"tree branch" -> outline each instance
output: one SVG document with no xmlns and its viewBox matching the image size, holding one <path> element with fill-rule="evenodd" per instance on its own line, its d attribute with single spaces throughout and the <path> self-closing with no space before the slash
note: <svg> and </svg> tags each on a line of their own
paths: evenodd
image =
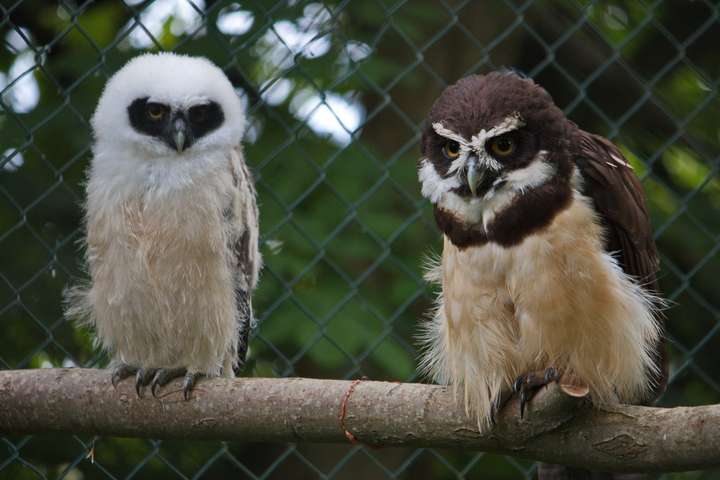
<svg viewBox="0 0 720 480">
<path fill-rule="evenodd" d="M 189 401 L 183 401 L 179 381 L 164 387 L 158 400 L 148 393 L 141 399 L 136 397 L 133 380 L 124 381 L 114 390 L 108 371 L 81 369 L 42 369 L 38 370 L 0 371 L 0 435 L 52 432 L 77 433 L 117 436 L 287 442 L 347 442 L 353 439 L 361 443 L 380 446 L 455 447 L 507 454 L 605 471 L 675 471 L 706 468 L 720 463 L 720 405 L 670 409 L 632 406 L 592 409 L 586 399 L 566 396 L 555 383 L 544 389 L 532 400 L 524 420 L 519 419 L 517 402 L 513 400 L 499 413 L 496 427 L 482 434 L 446 388 L 440 386 L 367 381 L 344 381 L 295 378 L 285 379 L 240 378 L 202 380 Z"/>
</svg>

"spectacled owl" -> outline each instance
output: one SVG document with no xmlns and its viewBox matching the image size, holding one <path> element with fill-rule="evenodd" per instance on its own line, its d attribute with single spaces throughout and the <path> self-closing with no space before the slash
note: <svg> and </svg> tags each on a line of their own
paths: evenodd
<svg viewBox="0 0 720 480">
<path fill-rule="evenodd" d="M 594 404 L 635 403 L 651 400 L 664 385 L 660 351 L 661 328 L 655 275 L 659 264 L 641 184 L 619 149 L 606 139 L 584 131 L 567 119 L 545 90 L 530 80 L 508 71 L 466 77 L 446 89 L 432 106 L 422 133 L 419 172 L 422 195 L 433 204 L 436 223 L 443 234 L 442 256 L 426 275 L 442 287 L 433 316 L 423 327 L 424 352 L 420 368 L 440 383 L 452 385 L 482 430 L 489 427 L 505 391 L 519 391 L 522 410 L 532 391 L 548 381 L 564 377 L 587 386 Z"/>
<path fill-rule="evenodd" d="M 258 244 L 259 232 L 255 188 L 240 145 L 245 126 L 245 117 L 241 101 L 223 71 L 204 58 L 163 53 L 140 55 L 129 62 L 108 81 L 91 121 L 95 140 L 87 185 L 87 201 L 85 207 L 86 259 L 91 279 L 90 284 L 70 290 L 68 316 L 82 318 L 96 333 L 96 343 L 110 354 L 113 384 L 133 374 L 138 395 L 149 384 L 153 394 L 175 377 L 184 377 L 183 390 L 186 400 L 199 376 L 231 375 L 245 363 L 248 335 L 252 321 L 251 294 L 257 283 L 261 262 Z"/>
</svg>

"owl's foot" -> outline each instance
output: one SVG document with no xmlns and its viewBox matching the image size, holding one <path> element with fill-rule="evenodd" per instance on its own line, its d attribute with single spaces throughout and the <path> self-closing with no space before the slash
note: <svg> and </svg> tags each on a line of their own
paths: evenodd
<svg viewBox="0 0 720 480">
<path fill-rule="evenodd" d="M 138 397 L 143 397 L 143 387 L 150 386 L 153 396 L 157 398 L 158 389 L 164 386 L 174 379 L 184 376 L 182 390 L 184 399 L 189 400 L 191 393 L 198 379 L 204 375 L 200 373 L 189 373 L 186 368 L 143 368 L 122 363 L 112 370 L 111 382 L 113 387 L 117 388 L 118 383 L 123 380 L 134 375 L 135 377 L 135 387 Z"/>
<path fill-rule="evenodd" d="M 157 393 L 159 388 L 164 386 L 174 379 L 185 375 L 187 371 L 186 369 L 181 367 L 182 368 L 168 368 L 170 369 L 163 368 L 157 369 L 153 378 L 150 384 L 152 395 L 157 398 Z"/>
<path fill-rule="evenodd" d="M 138 397 L 142 397 L 142 387 L 148 385 L 153 378 L 157 369 L 153 368 L 149 368 L 147 369 L 130 365 L 128 364 L 122 363 L 113 370 L 111 381 L 113 387 L 117 388 L 118 383 L 126 378 L 135 375 L 136 380 L 135 387 Z"/>
<path fill-rule="evenodd" d="M 191 392 L 198 379 L 203 376 L 203 374 L 190 372 L 185 368 L 179 367 L 181 368 L 162 369 L 153 369 L 154 376 L 150 382 L 152 394 L 157 398 L 157 392 L 160 387 L 164 386 L 174 379 L 184 376 L 183 386 L 182 387 L 183 397 L 186 401 L 190 399 Z"/>
<path fill-rule="evenodd" d="M 518 377 L 513 385 L 513 392 L 519 395 L 520 403 L 520 417 L 523 418 L 524 414 L 525 406 L 539 390 L 542 387 L 552 382 L 560 379 L 560 375 L 555 368 L 550 367 L 543 372 L 533 372 L 522 375 Z"/>
<path fill-rule="evenodd" d="M 204 375 L 200 373 L 192 373 L 188 372 L 185 376 L 183 383 L 183 396 L 186 401 L 189 400 L 191 392 L 197 380 Z"/>
<path fill-rule="evenodd" d="M 157 397 L 157 392 L 159 388 L 167 384 L 175 378 L 184 377 L 182 388 L 183 396 L 184 400 L 189 400 L 192 390 L 198 379 L 205 375 L 201 373 L 188 372 L 187 368 L 179 367 L 181 368 L 162 369 L 152 369 L 153 376 L 151 381 L 147 382 L 151 385 L 151 389 L 153 396 Z"/>
<path fill-rule="evenodd" d="M 139 369 L 137 367 L 122 363 L 112 370 L 111 382 L 114 388 L 117 388 L 118 383 L 124 379 L 136 374 Z"/>
<path fill-rule="evenodd" d="M 137 395 L 139 398 L 142 397 L 142 388 L 150 384 L 154 377 L 158 369 L 156 368 L 139 368 L 136 373 L 136 382 L 135 386 Z"/>
</svg>

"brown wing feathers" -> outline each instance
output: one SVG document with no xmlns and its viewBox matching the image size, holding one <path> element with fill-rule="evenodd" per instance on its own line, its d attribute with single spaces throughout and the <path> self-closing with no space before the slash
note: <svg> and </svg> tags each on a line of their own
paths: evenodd
<svg viewBox="0 0 720 480">
<path fill-rule="evenodd" d="M 642 185 L 625 158 L 616 146 L 603 137 L 585 132 L 581 132 L 580 150 L 575 160 L 582 174 L 584 182 L 584 193 L 592 199 L 606 231 L 606 250 L 615 254 L 624 272 L 635 278 L 640 285 L 654 295 L 659 293 L 656 274 L 659 269 L 659 260 L 653 236 L 653 231 L 645 201 Z M 667 361 L 664 343 L 662 339 L 658 347 L 657 363 L 660 368 L 660 376 L 655 379 L 654 397 L 646 400 L 652 401 L 664 392 L 667 382 Z"/>
<path fill-rule="evenodd" d="M 606 249 L 616 254 L 619 262 L 625 273 L 634 277 L 641 285 L 653 292 L 657 290 L 656 279 L 659 263 L 649 216 L 645 203 L 642 185 L 620 151 L 609 141 L 599 136 L 582 132 L 579 154 L 575 160 L 584 178 L 584 193 L 590 197 L 606 229 Z"/>
</svg>

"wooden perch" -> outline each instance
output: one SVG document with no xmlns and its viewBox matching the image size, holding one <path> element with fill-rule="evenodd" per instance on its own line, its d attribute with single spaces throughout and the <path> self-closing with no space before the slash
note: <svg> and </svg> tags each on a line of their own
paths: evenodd
<svg viewBox="0 0 720 480">
<path fill-rule="evenodd" d="M 243 378 L 202 380 L 189 401 L 183 401 L 178 380 L 163 388 L 157 400 L 147 391 L 143 398 L 136 397 L 133 380 L 125 380 L 114 390 L 108 371 L 83 369 L 41 369 L 37 370 L 0 371 L 0 434 L 7 435 L 56 432 L 138 437 L 281 442 L 355 442 L 379 446 L 456 447 L 521 456 L 546 462 L 567 464 L 604 471 L 675 471 L 706 468 L 720 463 L 720 405 L 670 409 L 629 406 L 593 409 L 586 398 L 569 397 L 555 383 L 540 391 L 532 401 L 523 421 L 519 418 L 517 401 L 513 400 L 499 414 L 495 428 L 481 434 L 448 389 L 440 386 L 369 381 L 345 381 L 296 378 L 282 379 Z"/>
</svg>

